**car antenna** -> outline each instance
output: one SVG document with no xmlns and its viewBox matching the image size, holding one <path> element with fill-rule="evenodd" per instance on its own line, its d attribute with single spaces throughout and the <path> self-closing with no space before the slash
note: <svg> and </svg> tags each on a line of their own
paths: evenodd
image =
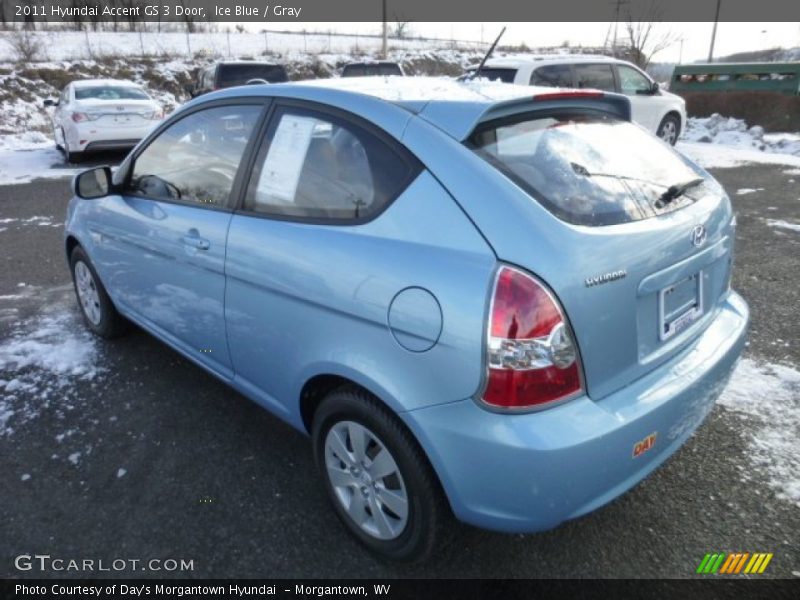
<svg viewBox="0 0 800 600">
<path fill-rule="evenodd" d="M 490 47 L 473 75 L 472 79 L 479 77 L 482 70 L 486 62 L 491 56 L 494 50 L 505 31 L 507 26 L 504 26 L 495 40 Z"/>
</svg>

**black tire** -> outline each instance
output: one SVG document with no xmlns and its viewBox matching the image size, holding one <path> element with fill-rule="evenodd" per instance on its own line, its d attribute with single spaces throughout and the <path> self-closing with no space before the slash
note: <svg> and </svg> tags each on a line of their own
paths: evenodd
<svg viewBox="0 0 800 600">
<path fill-rule="evenodd" d="M 657 137 L 674 146 L 680 135 L 680 120 L 676 115 L 668 114 L 662 120 L 657 130 Z"/>
<path fill-rule="evenodd" d="M 62 152 L 64 151 L 64 149 L 63 145 L 59 144 L 57 140 L 57 138 L 54 130 L 54 138 L 56 149 Z M 62 139 L 65 139 L 63 132 L 63 129 L 61 129 L 62 135 Z"/>
<path fill-rule="evenodd" d="M 64 137 L 64 143 L 63 150 L 67 163 L 71 163 L 75 164 L 80 163 L 83 157 L 83 153 L 79 152 L 75 152 L 70 149 L 69 144 Z"/>
<path fill-rule="evenodd" d="M 128 322 L 118 312 L 114 306 L 87 255 L 80 246 L 76 246 L 70 256 L 70 268 L 77 301 L 87 327 L 98 336 L 109 339 L 119 336 L 127 330 Z M 97 300 L 96 304 L 99 311 L 99 320 L 95 321 L 89 316 L 81 298 L 76 268 L 80 269 L 79 264 L 84 265 L 91 276 L 93 286 L 97 293 Z"/>
<path fill-rule="evenodd" d="M 435 547 L 441 546 L 447 536 L 452 515 L 439 483 L 426 457 L 404 425 L 381 403 L 366 391 L 354 386 L 345 386 L 330 393 L 323 399 L 314 416 L 312 431 L 315 461 L 322 477 L 326 491 L 337 515 L 348 530 L 366 547 L 381 558 L 404 563 L 419 562 L 427 558 Z M 408 516 L 404 527 L 396 538 L 387 540 L 378 539 L 366 532 L 348 515 L 331 482 L 326 465 L 325 441 L 330 430 L 343 421 L 356 422 L 378 436 L 395 461 L 405 486 L 408 500 Z"/>
</svg>

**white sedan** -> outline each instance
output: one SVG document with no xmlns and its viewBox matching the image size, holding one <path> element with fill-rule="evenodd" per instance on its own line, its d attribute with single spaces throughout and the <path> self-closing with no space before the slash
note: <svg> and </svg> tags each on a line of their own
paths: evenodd
<svg viewBox="0 0 800 600">
<path fill-rule="evenodd" d="M 69 162 L 78 161 L 86 152 L 127 149 L 136 145 L 164 115 L 162 108 L 141 86 L 125 80 L 96 79 L 74 81 L 65 86 L 57 100 L 46 99 L 45 106 L 55 106 L 52 119 L 56 145 L 63 150 Z"/>
</svg>

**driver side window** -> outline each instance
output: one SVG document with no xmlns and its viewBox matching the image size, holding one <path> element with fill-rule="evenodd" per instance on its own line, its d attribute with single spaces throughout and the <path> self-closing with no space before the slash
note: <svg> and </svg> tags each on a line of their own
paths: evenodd
<svg viewBox="0 0 800 600">
<path fill-rule="evenodd" d="M 241 159 L 263 107 L 257 105 L 241 105 L 210 108 L 195 112 L 174 123 L 158 135 L 136 159 L 126 193 L 154 199 L 218 207 L 226 207 Z"/>
</svg>

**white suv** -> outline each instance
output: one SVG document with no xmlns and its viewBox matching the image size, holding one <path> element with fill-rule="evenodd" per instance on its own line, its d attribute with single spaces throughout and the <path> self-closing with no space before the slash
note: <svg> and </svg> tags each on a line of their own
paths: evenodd
<svg viewBox="0 0 800 600">
<path fill-rule="evenodd" d="M 520 55 L 488 59 L 481 72 L 481 77 L 516 84 L 571 88 L 590 88 L 620 93 L 630 96 L 633 120 L 665 141 L 674 145 L 686 123 L 685 101 L 680 97 L 660 89 L 657 83 L 636 66 L 628 62 L 604 56 L 586 55 Z M 477 67 L 471 67 L 467 72 L 473 74 Z"/>
</svg>

